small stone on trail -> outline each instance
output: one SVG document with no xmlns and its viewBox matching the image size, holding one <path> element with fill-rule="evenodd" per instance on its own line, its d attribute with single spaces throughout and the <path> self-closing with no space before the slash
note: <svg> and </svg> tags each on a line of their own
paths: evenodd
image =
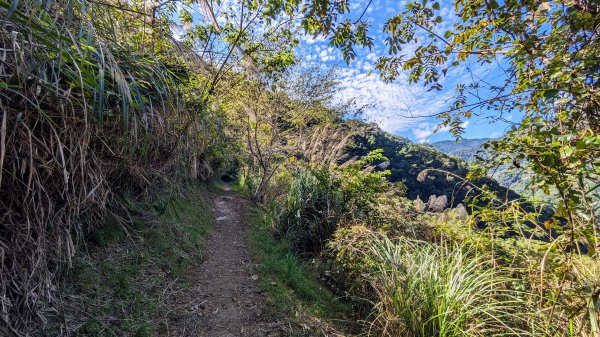
<svg viewBox="0 0 600 337">
<path fill-rule="evenodd" d="M 255 274 L 256 275 L 252 275 L 250 278 L 255 281 L 257 281 L 259 278 L 259 276 Z"/>
</svg>

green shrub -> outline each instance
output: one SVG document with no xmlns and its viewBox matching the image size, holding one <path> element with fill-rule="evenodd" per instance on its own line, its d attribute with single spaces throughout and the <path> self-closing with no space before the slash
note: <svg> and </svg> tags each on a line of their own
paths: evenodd
<svg viewBox="0 0 600 337">
<path fill-rule="evenodd" d="M 330 172 L 326 167 L 313 170 L 300 172 L 291 181 L 286 199 L 277 215 L 277 233 L 292 242 L 296 251 L 307 253 L 315 253 L 321 250 L 325 242 L 335 230 L 337 224 L 345 212 L 344 198 L 338 181 L 332 177 Z"/>
<path fill-rule="evenodd" d="M 246 213 L 251 225 L 250 241 L 252 254 L 260 264 L 257 271 L 262 275 L 261 282 L 269 295 L 268 303 L 277 311 L 272 314 L 280 315 L 284 312 L 290 316 L 300 305 L 315 315 L 335 315 L 348 312 L 348 308 L 341 304 L 337 298 L 319 282 L 318 275 L 311 264 L 297 256 L 291 249 L 290 242 L 286 240 L 275 240 L 270 231 L 269 225 L 272 220 L 264 213 L 255 207 L 246 207 Z"/>
<path fill-rule="evenodd" d="M 250 194 L 252 193 L 250 192 L 255 190 L 258 184 L 257 178 L 251 174 L 247 172 L 241 172 L 238 179 L 236 188 L 245 194 Z"/>
<path fill-rule="evenodd" d="M 387 238 L 374 236 L 368 252 L 374 262 L 375 270 L 368 276 L 376 295 L 376 304 L 374 310 L 373 328 L 384 336 L 494 336 L 505 335 L 518 336 L 531 334 L 527 327 L 531 318 L 527 313 L 529 307 L 527 301 L 518 296 L 517 292 L 509 289 L 512 279 L 501 275 L 499 271 L 490 267 L 488 257 L 484 255 L 473 255 L 459 247 L 440 246 L 406 238 L 401 238 L 394 242 Z"/>
<path fill-rule="evenodd" d="M 368 278 L 363 277 L 368 275 L 376 269 L 375 261 L 369 251 L 369 248 L 372 244 L 374 236 L 379 236 L 384 234 L 380 232 L 375 232 L 364 225 L 360 224 L 337 230 L 327 245 L 328 250 L 335 262 L 335 267 L 341 269 L 344 278 L 360 287 L 364 287 Z"/>
<path fill-rule="evenodd" d="M 581 254 L 572 254 L 558 247 L 557 243 L 567 243 L 557 240 L 551 242 L 535 239 L 525 233 L 505 235 L 503 231 L 507 226 L 502 223 L 493 223 L 483 229 L 477 229 L 460 208 L 446 210 L 442 213 L 422 215 L 421 220 L 430 224 L 437 241 L 446 242 L 459 242 L 464 246 L 471 246 L 480 254 L 488 256 L 491 263 L 503 273 L 512 277 L 510 288 L 518 291 L 518 295 L 522 301 L 529 303 L 530 310 L 539 314 L 532 318 L 537 328 L 536 335 L 541 336 L 596 336 L 599 330 L 598 325 L 600 318 L 600 263 L 598 259 Z"/>
<path fill-rule="evenodd" d="M 378 206 L 381 195 L 392 190 L 386 178 L 390 171 L 377 170 L 374 164 L 378 161 L 385 161 L 381 150 L 376 150 L 358 160 L 341 167 L 335 166 L 331 167 L 323 166 L 312 168 L 300 167 L 298 171 L 289 178 L 290 182 L 287 191 L 286 199 L 276 211 L 277 232 L 294 244 L 296 250 L 303 253 L 319 253 L 340 224 L 346 225 L 361 221 L 366 221 L 378 219 Z"/>
</svg>

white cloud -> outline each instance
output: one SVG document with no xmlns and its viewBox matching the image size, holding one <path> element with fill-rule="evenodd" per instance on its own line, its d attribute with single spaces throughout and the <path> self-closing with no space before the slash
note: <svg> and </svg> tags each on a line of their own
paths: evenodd
<svg viewBox="0 0 600 337">
<path fill-rule="evenodd" d="M 367 60 L 373 62 L 377 60 L 378 58 L 377 54 L 372 52 L 368 54 L 367 54 L 365 58 Z"/>
<path fill-rule="evenodd" d="M 352 2 L 350 6 L 350 8 L 352 11 L 356 11 L 360 9 L 363 5 L 359 2 Z"/>
<path fill-rule="evenodd" d="M 348 68 L 342 68 L 338 70 L 340 84 L 338 98 L 342 100 L 355 99 L 358 106 L 373 105 L 365 111 L 364 116 L 368 121 L 377 123 L 383 129 L 388 132 L 397 133 L 405 131 L 423 121 L 421 117 L 442 111 L 454 93 L 450 90 L 443 92 L 428 92 L 426 87 L 419 85 L 409 85 L 406 75 L 401 74 L 397 81 L 390 83 L 386 83 L 375 74 L 368 76 L 368 71 L 372 68 L 372 64 L 365 62 L 357 63 Z M 423 135 L 426 128 L 422 126 L 419 134 Z M 425 139 L 428 135 L 419 138 Z M 433 131 L 433 125 L 430 130 Z"/>
<path fill-rule="evenodd" d="M 427 142 L 427 138 L 433 134 L 435 129 L 435 126 L 427 122 L 422 122 L 412 129 L 412 133 L 419 143 Z"/>
<path fill-rule="evenodd" d="M 330 53 L 328 50 L 324 49 L 319 53 L 319 55 L 321 62 L 326 62 L 334 59 L 334 56 L 332 55 L 330 55 Z"/>
<path fill-rule="evenodd" d="M 302 40 L 310 45 L 317 43 L 325 42 L 327 40 L 325 36 L 321 35 L 314 37 L 310 35 L 303 35 Z"/>
<path fill-rule="evenodd" d="M 423 121 L 412 127 L 411 132 L 415 139 L 420 143 L 429 142 L 429 137 L 435 134 L 447 132 L 450 130 L 450 126 L 443 126 L 441 127 L 434 123 L 430 122 Z M 460 126 L 466 129 L 469 125 L 469 121 L 465 121 Z"/>
<path fill-rule="evenodd" d="M 450 67 L 441 82 L 444 87 L 442 91 L 430 91 L 420 84 L 408 84 L 408 75 L 402 71 L 394 83 L 386 83 L 378 77 L 377 73 L 367 76 L 369 72 L 374 71 L 374 65 L 379 56 L 387 55 L 386 34 L 382 32 L 383 24 L 387 18 L 403 9 L 406 1 L 400 3 L 375 1 L 371 4 L 372 16 L 367 10 L 366 19 L 376 18 L 370 32 L 375 41 L 372 50 L 362 50 L 356 47 L 357 57 L 349 66 L 342 62 L 336 72 L 338 76 L 340 90 L 337 98 L 344 101 L 353 100 L 360 106 L 367 106 L 363 116 L 367 121 L 377 123 L 383 130 L 397 134 L 406 134 L 420 142 L 427 142 L 436 129 L 437 122 L 431 115 L 445 111 L 450 105 L 454 96 L 454 89 L 457 83 L 467 83 L 476 79 L 470 75 L 484 76 L 484 69 L 468 62 L 458 67 Z M 323 38 L 313 39 L 307 36 L 304 40 L 304 50 L 314 55 L 305 59 L 321 63 L 325 66 L 342 60 L 340 51 L 327 46 L 327 41 Z M 457 19 L 451 5 L 442 2 L 440 14 L 444 20 L 435 32 L 443 36 L 446 30 L 450 30 Z M 368 0 L 358 0 L 351 4 L 353 11 L 361 13 Z M 410 56 L 417 47 L 416 43 L 403 46 L 403 52 Z M 424 41 L 429 39 L 426 31 L 417 31 L 418 38 Z M 448 132 L 448 128 L 439 128 L 436 132 Z M 469 125 L 467 121 L 462 126 L 466 129 Z"/>
</svg>

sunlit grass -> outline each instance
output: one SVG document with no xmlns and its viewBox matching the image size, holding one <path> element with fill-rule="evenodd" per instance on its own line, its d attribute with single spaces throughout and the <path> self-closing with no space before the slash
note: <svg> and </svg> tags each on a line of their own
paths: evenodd
<svg viewBox="0 0 600 337">
<path fill-rule="evenodd" d="M 385 336 L 417 336 L 421 337 L 444 336 L 521 336 L 530 335 L 526 327 L 527 303 L 510 290 L 511 279 L 500 274 L 489 266 L 489 260 L 484 256 L 475 256 L 459 247 L 442 247 L 423 242 L 402 238 L 395 242 L 385 238 L 374 238 L 369 252 L 374 262 L 375 270 L 371 277 L 372 285 L 376 292 L 378 301 L 375 307 L 373 326 L 373 330 Z"/>
</svg>

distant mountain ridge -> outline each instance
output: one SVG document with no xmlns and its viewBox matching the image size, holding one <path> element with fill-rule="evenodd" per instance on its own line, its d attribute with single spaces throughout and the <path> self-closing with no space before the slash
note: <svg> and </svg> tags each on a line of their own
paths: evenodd
<svg viewBox="0 0 600 337">
<path fill-rule="evenodd" d="M 489 141 L 495 140 L 495 138 L 475 138 L 473 139 L 448 140 L 431 143 L 430 146 L 446 154 L 460 158 L 470 163 L 474 161 L 476 156 L 480 151 L 479 155 L 485 157 L 482 146 L 485 143 Z M 508 173 L 502 165 L 501 167 L 489 172 L 490 176 L 500 183 L 503 187 L 508 187 L 521 194 L 526 192 L 529 178 L 519 173 Z"/>
<path fill-rule="evenodd" d="M 430 144 L 434 148 L 438 150 L 447 154 L 459 157 L 468 162 L 472 162 L 475 158 L 478 151 L 482 150 L 481 146 L 485 143 L 489 141 L 494 140 L 494 138 L 475 138 L 473 139 L 461 139 L 457 141 L 453 140 L 447 140 L 435 142 Z"/>
</svg>

